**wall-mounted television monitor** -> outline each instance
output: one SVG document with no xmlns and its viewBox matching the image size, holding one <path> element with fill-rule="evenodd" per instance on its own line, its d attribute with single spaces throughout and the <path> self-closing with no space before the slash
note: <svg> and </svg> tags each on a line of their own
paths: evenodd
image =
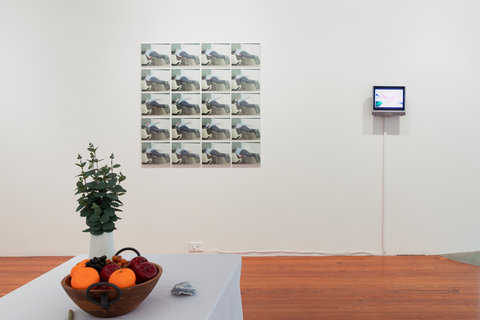
<svg viewBox="0 0 480 320">
<path fill-rule="evenodd" d="M 373 115 L 405 115 L 405 86 L 373 86 Z"/>
</svg>

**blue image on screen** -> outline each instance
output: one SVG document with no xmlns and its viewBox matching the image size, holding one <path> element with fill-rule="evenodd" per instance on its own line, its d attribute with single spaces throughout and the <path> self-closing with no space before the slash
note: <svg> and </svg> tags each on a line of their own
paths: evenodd
<svg viewBox="0 0 480 320">
<path fill-rule="evenodd" d="M 404 88 L 375 88 L 374 93 L 375 91 L 375 109 L 378 110 L 404 109 Z"/>
<path fill-rule="evenodd" d="M 403 109 L 404 103 L 404 89 L 375 89 L 375 109 Z"/>
</svg>

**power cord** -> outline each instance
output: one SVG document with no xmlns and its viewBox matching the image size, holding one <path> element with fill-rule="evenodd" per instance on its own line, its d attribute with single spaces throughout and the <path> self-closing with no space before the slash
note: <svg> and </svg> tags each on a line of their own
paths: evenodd
<svg viewBox="0 0 480 320">
<path fill-rule="evenodd" d="M 202 248 L 196 252 L 201 253 L 230 254 L 253 255 L 268 255 L 285 256 L 300 255 L 323 256 L 373 256 L 373 253 L 360 251 L 356 252 L 340 252 L 332 253 L 317 251 L 306 251 L 284 250 L 257 250 L 235 251 L 227 251 L 215 249 L 210 249 Z"/>
</svg>

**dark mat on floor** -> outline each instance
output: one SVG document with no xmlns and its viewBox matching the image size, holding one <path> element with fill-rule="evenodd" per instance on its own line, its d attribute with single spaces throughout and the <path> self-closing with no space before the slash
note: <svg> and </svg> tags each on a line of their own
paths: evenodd
<svg viewBox="0 0 480 320">
<path fill-rule="evenodd" d="M 458 253 L 442 254 L 441 256 L 445 257 L 449 259 L 467 264 L 478 266 L 480 266 L 480 251 L 475 251 L 473 252 L 466 252 Z"/>
</svg>

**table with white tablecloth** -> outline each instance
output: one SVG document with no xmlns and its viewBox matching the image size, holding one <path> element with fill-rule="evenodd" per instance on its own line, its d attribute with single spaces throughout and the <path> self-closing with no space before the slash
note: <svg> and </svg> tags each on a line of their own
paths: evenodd
<svg viewBox="0 0 480 320">
<path fill-rule="evenodd" d="M 231 255 L 185 254 L 187 255 L 144 255 L 148 260 L 162 266 L 163 272 L 157 285 L 146 299 L 133 311 L 125 315 L 114 318 L 117 319 L 172 320 L 243 320 L 243 315 L 240 288 L 241 256 Z M 61 286 L 60 282 L 77 262 L 86 259 L 87 255 L 79 255 L 10 293 L 0 299 L 0 319 L 10 320 L 41 319 L 67 319 L 68 309 L 74 310 L 75 320 L 92 319 L 98 319 L 86 313 L 73 303 Z M 190 281 L 198 291 L 195 296 L 173 296 L 170 291 L 174 285 L 184 281 Z"/>
</svg>

